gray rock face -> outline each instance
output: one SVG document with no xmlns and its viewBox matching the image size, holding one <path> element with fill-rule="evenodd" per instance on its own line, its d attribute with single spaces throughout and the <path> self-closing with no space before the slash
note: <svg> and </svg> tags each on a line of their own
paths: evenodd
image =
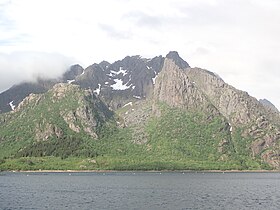
<svg viewBox="0 0 280 210">
<path fill-rule="evenodd" d="M 231 86 L 227 84 L 218 76 L 206 70 L 201 69 L 197 68 L 192 68 L 194 69 L 189 70 L 187 74 L 200 90 L 206 95 L 207 95 L 212 104 L 233 124 L 247 124 L 252 120 L 256 120 L 257 116 L 256 116 L 258 111 L 262 109 L 261 105 L 258 102 L 255 98 L 249 96 L 246 92 L 238 90 Z M 256 114 L 252 115 L 252 113 L 256 113 Z"/>
<path fill-rule="evenodd" d="M 128 103 L 125 107 L 127 108 L 126 112 L 122 114 L 122 117 L 124 121 L 124 126 L 132 128 L 133 132 L 132 139 L 131 139 L 134 144 L 144 144 L 148 142 L 148 135 L 145 128 L 150 119 L 152 115 L 152 107 L 150 101 L 146 100 L 141 100 L 137 101 Z"/>
<path fill-rule="evenodd" d="M 160 101 L 164 102 L 173 107 L 183 108 L 188 110 L 192 110 L 201 109 L 205 110 L 210 103 L 205 96 L 200 90 L 196 88 L 195 84 L 191 81 L 189 79 L 185 71 L 184 71 L 178 66 L 176 64 L 173 60 L 166 58 L 164 62 L 163 68 L 156 80 L 156 84 L 154 90 L 154 99 Z"/>
<path fill-rule="evenodd" d="M 49 139 L 50 137 L 61 138 L 63 136 L 63 132 L 61 128 L 57 127 L 58 126 L 51 124 L 47 123 L 43 125 L 39 124 L 37 124 L 35 130 L 35 137 L 36 141 L 45 141 Z"/>
</svg>

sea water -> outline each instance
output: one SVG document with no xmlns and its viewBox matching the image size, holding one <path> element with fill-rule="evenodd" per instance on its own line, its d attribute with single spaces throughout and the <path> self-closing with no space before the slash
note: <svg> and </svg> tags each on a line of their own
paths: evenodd
<svg viewBox="0 0 280 210">
<path fill-rule="evenodd" d="M 31 173 L 23 172 L 25 173 L 0 172 L 0 209 L 75 209 L 79 210 L 84 209 L 267 209 L 280 209 L 280 173 L 234 173 L 176 172 L 126 172 L 94 173 L 90 172 L 78 173 L 65 172 L 61 173 L 45 173 L 41 172 Z"/>
</svg>

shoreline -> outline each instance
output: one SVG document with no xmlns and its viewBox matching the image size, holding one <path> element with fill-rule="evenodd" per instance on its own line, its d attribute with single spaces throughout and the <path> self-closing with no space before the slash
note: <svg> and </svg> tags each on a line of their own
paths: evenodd
<svg viewBox="0 0 280 210">
<path fill-rule="evenodd" d="M 23 173 L 280 173 L 280 170 L 158 170 L 160 171 L 152 170 L 146 170 L 148 171 L 142 170 L 132 170 L 128 171 L 116 170 L 12 170 L 8 171 L 0 171 L 0 173 L 4 172 Z"/>
</svg>

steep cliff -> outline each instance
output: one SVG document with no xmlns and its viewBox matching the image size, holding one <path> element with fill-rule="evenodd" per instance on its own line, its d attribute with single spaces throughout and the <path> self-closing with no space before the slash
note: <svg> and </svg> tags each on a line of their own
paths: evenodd
<svg viewBox="0 0 280 210">
<path fill-rule="evenodd" d="M 209 101 L 204 93 L 197 88 L 195 84 L 191 81 L 186 73 L 188 71 L 182 69 L 176 64 L 174 60 L 167 58 L 166 57 L 162 70 L 156 79 L 156 83 L 154 89 L 154 100 L 164 102 L 172 107 L 176 107 L 183 108 L 190 111 L 205 111 L 210 108 L 215 109 Z"/>
<path fill-rule="evenodd" d="M 240 136 L 251 139 L 245 145 L 245 147 L 250 149 L 253 156 L 261 156 L 262 160 L 266 161 L 271 165 L 278 168 L 280 167 L 279 163 L 280 159 L 279 154 L 279 144 L 280 136 L 279 123 L 280 121 L 279 112 L 272 112 L 266 108 L 256 99 L 248 95 L 248 93 L 239 90 L 227 84 L 217 75 L 209 71 L 197 68 L 194 68 L 187 71 L 187 75 L 195 84 L 207 97 L 211 102 L 228 121 L 231 126 L 231 130 L 234 132 L 240 132 Z"/>
</svg>

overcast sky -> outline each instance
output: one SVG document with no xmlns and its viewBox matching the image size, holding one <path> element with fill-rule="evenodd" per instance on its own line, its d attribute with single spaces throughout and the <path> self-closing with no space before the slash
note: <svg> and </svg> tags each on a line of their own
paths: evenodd
<svg viewBox="0 0 280 210">
<path fill-rule="evenodd" d="M 105 60 L 112 62 L 123 58 L 128 55 L 140 55 L 149 58 L 159 55 L 166 55 L 170 50 L 175 50 L 193 67 L 201 67 L 217 73 L 228 83 L 247 92 L 257 98 L 266 98 L 280 108 L 279 92 L 280 88 L 280 0 L 135 0 L 104 0 L 100 1 L 88 0 L 0 0 L 0 92 L 23 80 L 30 80 L 40 75 L 53 77 L 57 76 L 71 64 L 78 63 L 85 67 L 93 63 Z"/>
</svg>

